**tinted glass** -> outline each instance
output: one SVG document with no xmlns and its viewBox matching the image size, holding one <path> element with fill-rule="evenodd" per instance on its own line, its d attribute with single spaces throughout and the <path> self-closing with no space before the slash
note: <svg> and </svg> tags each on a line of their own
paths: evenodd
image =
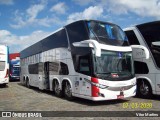
<svg viewBox="0 0 160 120">
<path fill-rule="evenodd" d="M 46 51 L 50 49 L 62 47 L 68 47 L 68 43 L 66 33 L 64 29 L 62 30 L 57 32 L 50 36 L 46 38 L 42 41 L 41 40 L 42 47 L 42 51 Z"/>
<path fill-rule="evenodd" d="M 68 32 L 69 40 L 71 44 L 71 48 L 72 47 L 72 43 L 77 42 L 78 42 L 89 39 L 88 33 L 84 22 L 82 21 L 77 21 L 79 22 L 72 23 L 66 26 L 67 32 Z"/>
<path fill-rule="evenodd" d="M 65 30 L 63 29 L 59 31 L 42 40 L 27 48 L 20 53 L 20 57 L 23 58 L 33 55 L 46 51 L 52 49 L 56 48 L 65 47 L 67 48 L 68 46 L 68 42 Z"/>
<path fill-rule="evenodd" d="M 137 27 L 141 33 L 145 40 L 145 41 L 150 49 L 157 65 L 160 69 L 160 56 L 159 58 L 160 54 L 160 22 L 154 22 L 152 23 L 151 23 L 139 25 Z"/>
<path fill-rule="evenodd" d="M 87 25 L 89 30 L 89 34 L 90 38 L 98 41 L 101 43 L 106 44 L 120 46 L 126 46 L 130 45 L 128 43 L 128 41 L 126 36 L 120 27 L 114 24 L 105 23 L 96 21 L 89 21 L 91 22 L 87 22 Z"/>
<path fill-rule="evenodd" d="M 143 62 L 135 61 L 134 60 L 135 72 L 137 74 L 148 74 L 149 70 L 147 64 Z"/>
<path fill-rule="evenodd" d="M 69 73 L 68 67 L 67 64 L 60 62 L 56 61 L 58 62 L 49 62 L 49 68 L 50 74 L 55 75 L 68 75 Z"/>
<path fill-rule="evenodd" d="M 60 66 L 61 68 L 59 74 L 62 75 L 68 75 L 69 73 L 68 67 L 67 64 L 60 62 Z"/>
<path fill-rule="evenodd" d="M 15 71 L 19 71 L 19 67 L 13 67 L 14 72 Z"/>
<path fill-rule="evenodd" d="M 19 75 L 19 69 L 20 71 L 19 67 L 13 67 L 12 72 L 12 74 L 17 75 Z"/>
<path fill-rule="evenodd" d="M 102 79 L 110 79 L 112 80 L 117 79 L 122 80 L 120 79 L 132 77 L 134 76 L 134 72 L 132 58 L 132 53 L 130 52 L 118 52 L 102 50 L 101 57 L 98 57 L 94 56 L 95 60 L 94 58 L 94 65 L 95 73 L 100 77 L 105 77 Z"/>
<path fill-rule="evenodd" d="M 89 56 L 81 56 L 79 59 L 79 72 L 86 75 L 91 75 L 91 70 L 89 69 L 91 69 L 90 65 L 90 61 L 89 63 L 90 60 Z"/>
<path fill-rule="evenodd" d="M 131 46 L 132 45 L 140 45 L 140 44 L 133 30 L 128 30 L 130 31 L 125 31 L 126 34 L 129 42 Z"/>
<path fill-rule="evenodd" d="M 34 64 L 30 64 L 28 67 L 29 74 L 38 74 L 38 63 Z"/>
</svg>

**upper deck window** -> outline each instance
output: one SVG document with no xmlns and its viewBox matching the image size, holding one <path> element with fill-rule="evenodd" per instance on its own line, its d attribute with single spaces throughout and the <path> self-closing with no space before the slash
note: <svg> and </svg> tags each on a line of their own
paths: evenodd
<svg viewBox="0 0 160 120">
<path fill-rule="evenodd" d="M 136 26 L 140 32 L 148 46 L 155 60 L 157 67 L 159 67 L 160 69 L 160 56 L 159 58 L 160 54 L 160 34 L 159 36 L 160 32 L 160 22 L 153 22 L 151 23 L 138 25 Z"/>
<path fill-rule="evenodd" d="M 106 44 L 120 46 L 128 46 L 129 44 L 128 45 L 128 40 L 125 34 L 120 27 L 114 24 L 105 23 L 96 21 L 90 21 L 86 23 L 88 24 L 87 25 L 89 30 L 89 34 L 90 38 L 98 41 L 103 44 Z"/>
</svg>

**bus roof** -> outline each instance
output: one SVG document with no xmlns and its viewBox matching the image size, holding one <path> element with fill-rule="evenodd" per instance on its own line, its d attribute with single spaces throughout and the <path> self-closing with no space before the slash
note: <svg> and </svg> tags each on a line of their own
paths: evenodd
<svg viewBox="0 0 160 120">
<path fill-rule="evenodd" d="M 48 35 L 42 39 L 38 42 L 37 42 L 30 46 L 26 48 L 20 52 L 20 56 L 21 58 L 25 58 L 25 57 L 39 53 L 43 52 L 39 49 L 41 49 L 42 46 L 41 43 L 45 41 L 45 39 L 49 37 L 55 33 L 56 33 L 62 30 L 71 25 L 75 23 L 81 22 L 85 22 L 92 21 L 104 23 L 115 25 L 115 24 L 107 22 L 97 20 L 93 20 L 86 19 L 82 20 L 78 20 L 68 24 L 53 32 Z M 37 50 L 35 48 L 35 52 L 34 52 L 28 49 L 34 48 L 32 47 L 36 47 L 40 50 Z M 30 53 L 31 52 L 33 53 Z M 25 55 L 26 54 L 28 55 Z"/>
</svg>

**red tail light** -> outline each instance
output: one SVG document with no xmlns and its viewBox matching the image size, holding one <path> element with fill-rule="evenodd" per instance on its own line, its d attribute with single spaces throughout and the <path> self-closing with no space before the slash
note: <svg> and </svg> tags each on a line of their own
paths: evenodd
<svg viewBox="0 0 160 120">
<path fill-rule="evenodd" d="M 92 97 L 98 97 L 99 95 L 99 88 L 96 86 L 92 84 L 91 87 L 92 85 L 91 89 L 92 87 L 91 92 L 92 90 Z M 91 78 L 91 82 L 98 84 L 98 79 L 96 78 Z"/>
<path fill-rule="evenodd" d="M 7 69 L 5 78 L 9 77 L 9 69 Z"/>
<path fill-rule="evenodd" d="M 12 76 L 12 71 L 10 69 L 10 76 Z"/>
</svg>

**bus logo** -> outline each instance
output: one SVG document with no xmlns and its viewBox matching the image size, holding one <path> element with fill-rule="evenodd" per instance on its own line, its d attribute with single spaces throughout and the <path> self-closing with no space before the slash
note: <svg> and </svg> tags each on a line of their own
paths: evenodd
<svg viewBox="0 0 160 120">
<path fill-rule="evenodd" d="M 2 112 L 2 117 L 11 117 L 11 112 Z"/>
<path fill-rule="evenodd" d="M 112 78 L 119 78 L 119 75 L 115 73 L 113 73 L 111 74 Z"/>
<path fill-rule="evenodd" d="M 118 54 L 119 59 L 120 58 L 122 58 L 122 53 L 120 51 Z"/>
</svg>

